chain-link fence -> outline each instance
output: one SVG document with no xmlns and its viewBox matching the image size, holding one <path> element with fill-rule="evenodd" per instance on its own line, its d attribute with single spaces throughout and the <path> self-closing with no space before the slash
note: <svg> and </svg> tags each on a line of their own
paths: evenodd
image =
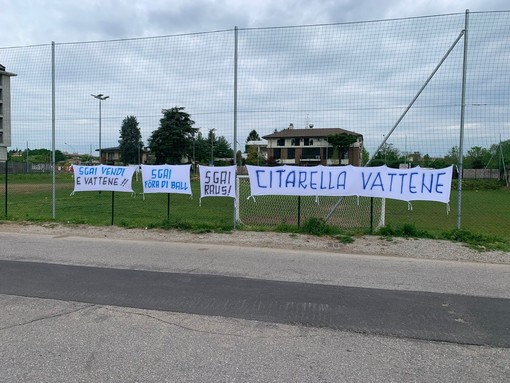
<svg viewBox="0 0 510 383">
<path fill-rule="evenodd" d="M 45 162 L 31 153 L 35 149 L 56 149 L 66 157 L 57 164 L 64 173 L 69 164 L 97 160 L 98 150 L 117 148 L 122 120 L 128 116 L 137 117 L 145 146 L 154 130 L 158 128 L 162 110 L 182 105 L 205 137 L 211 131 L 226 139 L 235 151 L 245 151 L 246 138 L 254 129 L 261 138 L 292 126 L 296 129 L 340 128 L 363 135 L 364 161 L 373 156 L 372 165 L 439 167 L 459 163 L 459 149 L 463 152 L 465 169 L 492 169 L 504 179 L 510 159 L 510 63 L 508 59 L 510 48 L 510 12 L 476 12 L 412 18 L 335 24 L 251 29 L 236 28 L 211 32 L 122 40 L 83 42 L 0 48 L 0 64 L 18 76 L 11 78 L 12 131 L 9 163 L 19 162 L 22 169 L 34 169 L 25 163 Z M 410 222 L 426 229 L 435 228 L 440 220 L 446 228 L 455 228 L 457 214 L 461 214 L 463 228 L 501 233 L 510 232 L 508 217 L 509 193 L 497 185 L 466 185 L 459 202 L 456 189 L 452 193 L 451 209 L 423 207 L 425 218 L 419 213 L 421 204 L 391 203 L 386 206 L 386 223 Z M 302 219 L 314 215 L 327 216 L 331 205 L 337 202 L 301 198 Z M 342 202 L 338 208 L 346 208 L 334 223 L 359 215 L 349 211 L 368 204 L 355 199 Z M 276 222 L 295 222 L 298 197 L 287 199 L 289 215 L 276 216 Z M 41 200 L 45 214 L 51 219 L 52 193 Z M 68 185 L 57 176 L 57 190 L 66 190 L 59 198 L 68 198 Z M 256 220 L 256 208 L 239 217 L 243 221 Z M 258 155 L 255 164 L 263 165 L 269 158 Z M 37 185 L 53 182 L 49 173 L 46 179 L 36 181 Z M 14 204 L 9 210 L 9 216 L 18 217 Z M 30 210 L 23 209 L 22 217 L 31 218 Z M 63 214 L 57 203 L 56 219 Z M 362 226 L 369 226 L 364 215 Z M 102 100 L 90 95 L 109 97 Z"/>
<path fill-rule="evenodd" d="M 328 197 L 282 196 L 272 195 L 252 197 L 250 193 L 250 181 L 248 176 L 238 176 L 237 180 L 238 202 L 236 209 L 236 218 L 240 223 L 252 226 L 301 225 L 311 218 L 323 219 L 328 224 L 345 229 L 364 230 L 368 228 L 373 231 L 385 225 L 384 207 L 385 201 L 380 198 L 354 197 Z"/>
</svg>

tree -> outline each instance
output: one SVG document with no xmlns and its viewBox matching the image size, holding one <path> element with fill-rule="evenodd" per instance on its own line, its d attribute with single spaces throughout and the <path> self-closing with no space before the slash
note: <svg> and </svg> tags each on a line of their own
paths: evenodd
<svg viewBox="0 0 510 383">
<path fill-rule="evenodd" d="M 485 167 L 488 163 L 491 157 L 490 152 L 485 148 L 480 147 L 476 146 L 468 150 L 465 157 L 465 161 L 464 168 L 481 169 Z"/>
<path fill-rule="evenodd" d="M 28 162 L 33 163 L 50 163 L 52 158 L 52 151 L 48 149 L 44 149 L 34 149 L 32 150 L 28 149 L 28 156 L 27 154 L 27 149 L 21 152 L 21 156 L 13 156 L 9 157 L 10 161 L 17 162 L 26 162 L 28 157 Z M 59 150 L 55 150 L 55 162 L 62 162 L 66 161 L 67 157 Z"/>
<path fill-rule="evenodd" d="M 260 139 L 259 135 L 256 130 L 252 130 L 249 134 L 246 140 L 246 142 L 251 141 L 259 141 Z"/>
<path fill-rule="evenodd" d="M 333 146 L 334 156 L 337 154 L 338 158 L 342 158 L 344 154 L 353 143 L 357 142 L 357 136 L 351 134 L 343 133 L 336 134 L 330 135 L 326 137 L 327 142 Z"/>
<path fill-rule="evenodd" d="M 449 150 L 447 154 L 444 158 L 445 161 L 448 166 L 454 164 L 454 165 L 458 165 L 459 163 L 459 148 L 458 146 L 454 146 Z"/>
<path fill-rule="evenodd" d="M 224 136 L 220 136 L 215 140 L 214 145 L 214 156 L 218 158 L 232 158 L 233 160 L 233 151 L 229 143 Z"/>
<path fill-rule="evenodd" d="M 421 162 L 421 166 L 424 167 L 428 168 L 431 167 L 432 161 L 432 160 L 429 154 L 425 154 Z"/>
<path fill-rule="evenodd" d="M 510 164 L 510 140 L 506 140 L 499 143 L 491 145 L 489 150 L 491 155 L 492 160 L 489 160 L 490 167 L 495 168 L 503 168 L 503 165 L 508 167 Z"/>
<path fill-rule="evenodd" d="M 160 126 L 157 130 L 153 131 L 149 141 L 149 147 L 154 154 L 156 159 L 156 164 L 179 164 L 184 156 L 190 156 L 189 150 L 190 146 L 198 129 L 193 127 L 195 122 L 191 119 L 189 114 L 184 111 L 185 107 L 175 107 L 168 109 L 162 109 L 163 118 L 160 119 Z"/>
<path fill-rule="evenodd" d="M 253 141 L 260 141 L 260 137 L 256 130 L 252 130 L 249 134 L 246 140 L 246 142 Z M 246 145 L 245 146 L 245 153 L 248 153 L 250 146 Z"/>
<path fill-rule="evenodd" d="M 370 157 L 369 153 L 365 147 L 363 145 L 362 152 L 362 165 L 364 165 L 369 161 Z"/>
<path fill-rule="evenodd" d="M 253 165 L 259 165 L 263 164 L 264 160 L 263 156 L 261 156 L 258 152 L 258 151 L 257 147 L 251 146 L 252 147 L 248 147 L 246 160 L 246 164 Z"/>
<path fill-rule="evenodd" d="M 238 150 L 236 154 L 236 163 L 239 165 L 245 165 L 244 160 L 242 156 L 242 151 L 240 150 Z"/>
<path fill-rule="evenodd" d="M 210 142 L 205 138 L 203 136 L 202 132 L 198 130 L 198 134 L 196 135 L 192 144 L 194 147 L 194 158 L 196 162 L 203 163 L 207 163 L 209 160 L 211 151 L 210 148 Z"/>
<path fill-rule="evenodd" d="M 139 124 L 135 116 L 127 116 L 123 121 L 120 131 L 119 148 L 120 149 L 121 161 L 125 164 L 138 164 L 140 161 L 140 151 L 142 150 L 143 144 L 141 140 L 141 133 L 139 128 Z"/>
<path fill-rule="evenodd" d="M 369 166 L 377 166 L 386 165 L 392 168 L 398 168 L 402 157 L 399 150 L 392 145 L 394 144 L 389 143 L 385 143 L 382 147 L 374 157 Z"/>
</svg>

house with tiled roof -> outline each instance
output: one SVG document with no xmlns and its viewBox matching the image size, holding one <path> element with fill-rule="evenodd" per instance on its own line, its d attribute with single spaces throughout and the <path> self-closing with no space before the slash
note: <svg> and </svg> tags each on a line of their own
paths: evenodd
<svg viewBox="0 0 510 383">
<path fill-rule="evenodd" d="M 263 139 L 267 140 L 267 155 L 268 161 L 278 164 L 297 165 L 303 166 L 324 165 L 346 165 L 361 166 L 362 160 L 363 137 L 361 134 L 339 128 L 315 128 L 311 124 L 309 128 L 301 129 L 295 129 L 292 124 L 287 128 L 262 137 Z M 340 134 L 352 135 L 355 140 L 349 147 L 343 148 L 335 148 L 328 140 L 328 138 Z"/>
</svg>

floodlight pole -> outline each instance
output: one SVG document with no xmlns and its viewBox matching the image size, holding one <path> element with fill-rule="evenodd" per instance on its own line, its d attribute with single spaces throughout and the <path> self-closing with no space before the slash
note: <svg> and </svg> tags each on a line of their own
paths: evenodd
<svg viewBox="0 0 510 383">
<path fill-rule="evenodd" d="M 463 167 L 464 126 L 465 108 L 466 75 L 467 69 L 467 60 L 468 38 L 468 32 L 469 10 L 466 10 L 465 15 L 464 43 L 463 66 L 461 100 L 460 130 L 459 155 L 458 178 L 458 188 L 457 211 L 457 217 L 456 228 L 460 230 L 461 228 L 462 187 Z"/>
<path fill-rule="evenodd" d="M 210 166 L 214 166 L 214 132 L 216 129 L 214 128 L 210 130 L 211 142 L 211 155 Z"/>
<path fill-rule="evenodd" d="M 101 101 L 103 101 L 109 98 L 109 96 L 105 96 L 102 94 L 94 95 L 92 94 L 90 95 L 99 100 L 99 149 L 98 147 L 99 153 L 99 161 L 101 165 L 102 163 L 102 158 L 101 151 L 102 153 L 101 138 L 101 132 L 102 118 Z"/>
</svg>

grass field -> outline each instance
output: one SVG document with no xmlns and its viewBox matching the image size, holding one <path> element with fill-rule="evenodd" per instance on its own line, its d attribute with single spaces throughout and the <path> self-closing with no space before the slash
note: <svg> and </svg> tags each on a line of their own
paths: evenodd
<svg viewBox="0 0 510 383">
<path fill-rule="evenodd" d="M 133 181 L 133 188 L 137 194 L 115 192 L 114 197 L 114 224 L 126 227 L 173 227 L 198 230 L 231 230 L 233 226 L 234 203 L 232 198 L 203 198 L 199 207 L 199 182 L 192 182 L 193 198 L 186 195 L 171 194 L 169 203 L 167 194 L 148 194 L 142 197 L 141 181 Z M 7 216 L 5 216 L 5 175 L 0 176 L 0 216 L 10 220 L 52 221 L 52 197 L 51 174 L 36 174 L 34 175 L 9 175 L 8 180 Z M 462 196 L 462 213 L 461 220 L 462 228 L 478 234 L 501 237 L 510 243 L 510 191 L 502 188 L 495 190 L 464 190 Z M 79 192 L 72 195 L 73 187 L 73 178 L 71 174 L 56 174 L 56 221 L 65 223 L 99 225 L 110 225 L 112 221 L 112 192 Z M 413 202 L 411 211 L 406 202 L 386 199 L 386 225 L 394 226 L 411 225 L 421 230 L 436 234 L 456 228 L 457 216 L 457 191 L 452 191 L 449 213 L 445 204 L 419 201 Z M 258 198 L 257 203 L 252 206 L 250 214 L 265 215 L 269 226 L 284 222 L 280 219 L 278 211 L 289 215 L 289 224 L 294 226 L 297 213 L 297 197 L 280 197 L 278 201 L 273 201 L 274 206 L 264 206 L 264 198 Z M 313 205 L 319 206 L 313 210 L 305 210 L 304 219 L 308 219 L 316 212 L 320 219 L 327 209 L 322 199 L 320 206 L 313 202 L 313 198 L 302 199 L 304 210 Z M 355 218 L 356 204 L 354 196 L 351 201 L 341 207 L 341 218 L 345 220 Z M 367 217 L 363 217 L 363 221 L 359 226 L 369 229 Z"/>
</svg>

